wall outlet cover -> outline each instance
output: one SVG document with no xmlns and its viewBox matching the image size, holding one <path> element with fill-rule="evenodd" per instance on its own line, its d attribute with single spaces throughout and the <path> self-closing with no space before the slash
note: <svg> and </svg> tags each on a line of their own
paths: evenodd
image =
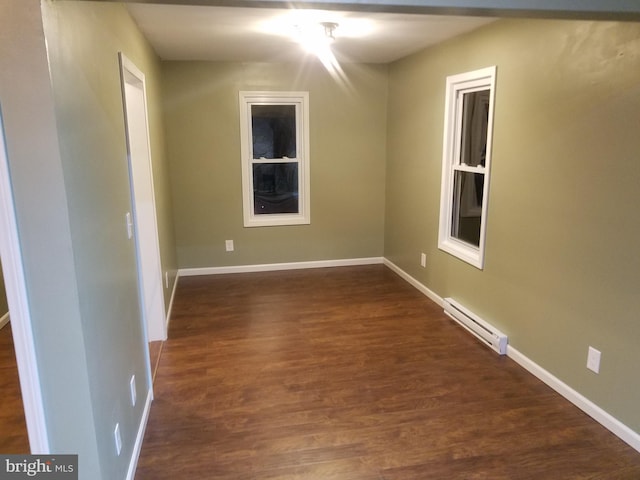
<svg viewBox="0 0 640 480">
<path fill-rule="evenodd" d="M 135 374 L 131 376 L 129 387 L 130 385 L 130 391 L 132 407 L 136 405 L 137 395 L 136 387 Z"/>
<path fill-rule="evenodd" d="M 119 423 L 116 423 L 114 431 L 114 437 L 116 453 L 118 456 L 121 454 L 122 446 L 122 441 L 120 432 Z"/>
<path fill-rule="evenodd" d="M 601 352 L 598 350 L 590 346 L 588 350 L 587 368 L 591 370 L 596 373 L 599 373 L 600 364 L 601 356 Z"/>
</svg>

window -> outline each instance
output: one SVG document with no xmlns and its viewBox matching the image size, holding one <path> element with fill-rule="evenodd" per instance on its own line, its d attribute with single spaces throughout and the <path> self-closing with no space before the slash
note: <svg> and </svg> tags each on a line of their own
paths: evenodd
<svg viewBox="0 0 640 480">
<path fill-rule="evenodd" d="M 308 92 L 240 92 L 241 149 L 244 223 L 245 227 L 306 224 L 310 224 L 309 203 L 309 145 Z"/>
<path fill-rule="evenodd" d="M 490 169 L 493 109 L 496 66 L 448 77 L 446 84 L 446 96 L 439 236 L 439 248 L 481 269 L 483 268 Z"/>
</svg>

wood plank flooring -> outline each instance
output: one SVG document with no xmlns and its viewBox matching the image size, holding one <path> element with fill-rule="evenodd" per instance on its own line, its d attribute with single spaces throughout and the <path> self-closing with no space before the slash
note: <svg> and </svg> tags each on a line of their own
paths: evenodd
<svg viewBox="0 0 640 480">
<path fill-rule="evenodd" d="M 294 479 L 357 480 L 458 479 L 640 479 L 640 455 L 509 359 L 497 355 L 443 315 L 440 308 L 382 265 L 371 266 L 181 278 L 175 299 L 168 341 L 164 344 L 155 383 L 155 397 L 136 474 L 136 480 L 189 479 L 251 480 Z"/>
<path fill-rule="evenodd" d="M 12 338 L 11 325 L 8 324 L 0 330 L 0 453 L 7 454 L 28 454 L 30 450 L 19 381 L 17 366 Z"/>
</svg>

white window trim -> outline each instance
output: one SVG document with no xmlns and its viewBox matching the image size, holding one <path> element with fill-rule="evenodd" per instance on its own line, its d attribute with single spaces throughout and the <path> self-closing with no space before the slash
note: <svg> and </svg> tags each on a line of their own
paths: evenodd
<svg viewBox="0 0 640 480">
<path fill-rule="evenodd" d="M 245 227 L 273 226 L 310 224 L 310 204 L 309 129 L 309 92 L 243 91 L 239 91 L 242 176 L 243 198 L 243 215 Z M 296 160 L 298 164 L 299 212 L 294 214 L 254 214 L 253 181 L 252 164 L 262 161 L 252 159 L 251 106 L 255 104 L 287 104 L 296 106 L 296 159 L 286 159 L 287 161 Z M 279 159 L 269 159 L 269 163 L 276 163 Z"/>
<path fill-rule="evenodd" d="M 438 244 L 439 248 L 480 269 L 484 269 L 485 244 L 490 178 L 491 152 L 496 71 L 496 65 L 474 71 L 447 77 L 446 84 L 445 118 L 444 129 L 441 195 L 439 231 Z M 455 170 L 484 174 L 483 194 L 479 243 L 478 247 L 458 239 L 452 236 L 454 181 Z M 460 151 L 462 116 L 462 93 L 490 89 L 486 155 L 485 166 L 472 167 L 460 164 Z"/>
</svg>

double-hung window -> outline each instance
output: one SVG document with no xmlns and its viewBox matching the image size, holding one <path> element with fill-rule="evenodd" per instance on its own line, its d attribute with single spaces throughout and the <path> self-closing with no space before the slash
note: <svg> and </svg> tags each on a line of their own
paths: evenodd
<svg viewBox="0 0 640 480">
<path fill-rule="evenodd" d="M 310 224 L 309 159 L 309 123 L 308 92 L 261 92 L 241 91 L 239 95 L 240 106 L 241 148 L 244 223 L 245 227 L 306 224 Z"/>
<path fill-rule="evenodd" d="M 446 95 L 445 118 L 439 237 L 439 248 L 481 269 L 484 265 L 484 258 L 491 152 L 492 127 L 496 66 L 448 77 L 446 84 Z"/>
</svg>

